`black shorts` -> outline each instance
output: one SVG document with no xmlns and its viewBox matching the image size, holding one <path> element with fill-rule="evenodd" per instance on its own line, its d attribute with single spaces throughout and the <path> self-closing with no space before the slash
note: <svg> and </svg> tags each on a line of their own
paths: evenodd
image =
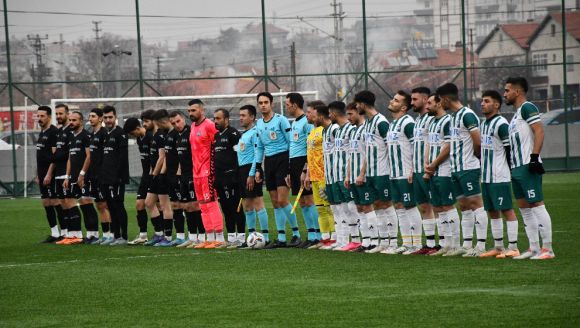
<svg viewBox="0 0 580 328">
<path fill-rule="evenodd" d="M 291 183 L 292 195 L 297 195 L 301 186 L 301 182 L 300 178 L 307 160 L 306 156 L 290 158 L 290 177 Z M 303 189 L 302 195 L 306 196 L 308 195 L 312 195 L 312 189 Z"/>
<path fill-rule="evenodd" d="M 180 194 L 181 198 L 180 201 L 185 203 L 187 202 L 196 201 L 195 188 L 194 190 L 193 177 L 191 176 L 181 176 L 179 177 L 180 181 L 179 185 L 180 187 Z"/>
<path fill-rule="evenodd" d="M 279 187 L 283 186 L 287 186 L 285 179 L 289 172 L 289 155 L 288 151 L 287 151 L 271 156 L 265 157 L 264 164 L 264 175 L 267 191 L 275 190 Z"/>
<path fill-rule="evenodd" d="M 152 176 L 151 181 L 151 182 L 148 189 L 148 193 L 152 193 L 158 195 L 169 195 L 170 185 L 166 175 L 164 174 L 160 174 L 156 176 Z"/>
<path fill-rule="evenodd" d="M 171 202 L 179 202 L 181 199 L 181 194 L 179 177 L 175 175 L 170 175 L 172 176 L 166 176 L 166 181 L 168 182 L 169 186 L 168 194 Z"/>
<path fill-rule="evenodd" d="M 238 201 L 240 197 L 240 188 L 238 182 L 228 182 L 223 180 L 221 181 L 215 181 L 215 188 L 218 194 L 218 199 L 219 197 L 220 202 L 232 199 Z"/>
<path fill-rule="evenodd" d="M 44 186 L 42 182 L 43 181 L 39 181 L 39 188 L 41 195 L 41 199 L 57 199 L 57 197 L 55 187 L 55 179 L 53 178 L 49 184 L 48 186 Z"/>
<path fill-rule="evenodd" d="M 137 193 L 136 198 L 138 200 L 143 200 L 145 199 L 151 183 L 151 176 L 147 174 L 142 176 L 139 184 Z"/>
<path fill-rule="evenodd" d="M 254 198 L 263 196 L 263 182 L 257 183 L 255 181 L 253 190 L 247 190 L 246 182 L 250 172 L 252 164 L 241 166 L 239 168 L 239 175 L 241 179 L 239 184 L 240 194 L 241 198 Z"/>
<path fill-rule="evenodd" d="M 96 182 L 89 180 L 85 186 L 85 188 L 89 187 L 88 188 L 90 196 L 91 197 L 93 198 L 95 202 L 101 202 L 105 201 L 103 193 L 100 190 L 100 185 Z"/>
<path fill-rule="evenodd" d="M 81 198 L 90 198 L 91 196 L 89 190 L 89 186 L 85 184 L 85 185 L 82 189 L 76 182 L 72 183 L 69 183 L 69 188 L 66 192 L 66 198 L 80 199 Z"/>
<path fill-rule="evenodd" d="M 120 184 L 116 185 L 100 185 L 100 189 L 104 197 L 104 200 L 109 201 L 118 201 L 122 202 L 124 201 L 125 189 L 125 185 L 123 184 Z"/>
<path fill-rule="evenodd" d="M 59 199 L 63 199 L 67 198 L 67 190 L 63 187 L 64 179 L 55 179 L 55 189 L 56 197 Z"/>
</svg>

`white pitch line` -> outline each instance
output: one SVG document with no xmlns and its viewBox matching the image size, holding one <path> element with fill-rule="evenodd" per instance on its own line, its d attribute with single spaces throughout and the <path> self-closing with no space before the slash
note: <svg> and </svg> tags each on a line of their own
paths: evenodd
<svg viewBox="0 0 580 328">
<path fill-rule="evenodd" d="M 10 264 L 0 265 L 0 269 L 8 268 L 6 269 L 14 268 L 30 266 L 41 266 L 62 264 L 79 263 L 87 262 L 104 261 L 124 260 L 139 259 L 147 258 L 168 257 L 178 257 L 183 256 L 198 255 L 202 254 L 201 252 L 197 253 L 189 252 L 180 252 L 178 253 L 164 254 L 146 255 L 142 255 L 122 257 L 112 257 L 101 259 L 79 260 L 78 259 L 72 260 L 61 261 L 45 262 L 21 263 L 17 264 Z M 220 253 L 229 253 L 227 252 L 219 252 Z M 212 252 L 214 254 L 218 252 L 216 252 Z"/>
</svg>

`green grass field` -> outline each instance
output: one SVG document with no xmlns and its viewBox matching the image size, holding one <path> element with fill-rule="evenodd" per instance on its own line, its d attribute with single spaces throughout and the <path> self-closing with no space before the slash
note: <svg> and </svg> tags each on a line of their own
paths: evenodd
<svg viewBox="0 0 580 328">
<path fill-rule="evenodd" d="M 557 259 L 550 261 L 528 261 L 400 256 L 289 249 L 280 249 L 268 251 L 192 250 L 148 248 L 143 247 L 65 246 L 38 244 L 48 234 L 44 212 L 38 199 L 0 200 L 0 326 L 82 326 L 108 327 L 117 326 L 250 327 L 358 327 L 415 326 L 450 327 L 501 326 L 576 327 L 580 326 L 580 286 L 578 241 L 580 237 L 580 173 L 545 175 L 545 199 L 553 220 L 553 237 Z M 129 195 L 126 203 L 130 219 L 130 238 L 137 231 L 133 206 L 134 195 Z M 523 225 L 520 220 L 520 251 L 527 247 Z"/>
</svg>

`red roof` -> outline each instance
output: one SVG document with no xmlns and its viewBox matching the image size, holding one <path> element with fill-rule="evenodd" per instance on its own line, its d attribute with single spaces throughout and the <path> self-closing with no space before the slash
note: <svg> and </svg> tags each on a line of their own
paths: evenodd
<svg viewBox="0 0 580 328">
<path fill-rule="evenodd" d="M 501 29 L 517 43 L 522 48 L 529 48 L 528 40 L 540 24 L 534 22 L 532 23 L 528 23 L 506 24 L 500 25 Z"/>
<path fill-rule="evenodd" d="M 566 12 L 566 27 L 567 33 L 573 36 L 576 40 L 580 40 L 580 12 L 577 11 L 573 12 Z M 551 17 L 559 23 L 562 24 L 562 13 L 550 13 Z"/>
</svg>

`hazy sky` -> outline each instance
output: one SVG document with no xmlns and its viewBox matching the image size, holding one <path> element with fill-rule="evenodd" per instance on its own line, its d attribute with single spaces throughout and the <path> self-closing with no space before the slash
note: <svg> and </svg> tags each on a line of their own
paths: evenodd
<svg viewBox="0 0 580 328">
<path fill-rule="evenodd" d="M 135 0 L 8 0 L 8 11 L 36 12 L 32 13 L 9 12 L 9 21 L 10 35 L 24 37 L 28 34 L 48 34 L 49 42 L 57 41 L 61 32 L 66 42 L 82 38 L 94 38 L 92 21 L 101 21 L 100 27 L 104 33 L 111 33 L 131 37 L 136 37 L 136 21 L 134 16 L 135 10 Z M 189 40 L 201 37 L 215 37 L 221 29 L 240 28 L 252 22 L 258 22 L 261 14 L 260 0 L 140 0 L 141 24 L 142 34 L 145 41 L 151 43 L 160 43 L 167 42 L 172 45 L 181 40 Z M 275 24 L 292 32 L 319 29 L 319 33 L 333 33 L 333 19 L 329 17 L 333 10 L 330 4 L 333 0 L 266 0 L 266 15 L 270 24 L 276 16 Z M 367 0 L 367 16 L 380 15 L 412 15 L 412 10 L 416 8 L 416 1 L 408 0 Z M 344 20 L 345 28 L 350 26 L 362 16 L 361 0 L 342 0 L 343 8 L 347 16 Z M 167 17 L 147 17 L 147 15 L 155 15 Z M 303 17 L 303 22 L 297 16 Z M 52 12 L 43 14 L 38 12 Z M 0 39 L 4 39 L 3 32 Z"/>
</svg>

